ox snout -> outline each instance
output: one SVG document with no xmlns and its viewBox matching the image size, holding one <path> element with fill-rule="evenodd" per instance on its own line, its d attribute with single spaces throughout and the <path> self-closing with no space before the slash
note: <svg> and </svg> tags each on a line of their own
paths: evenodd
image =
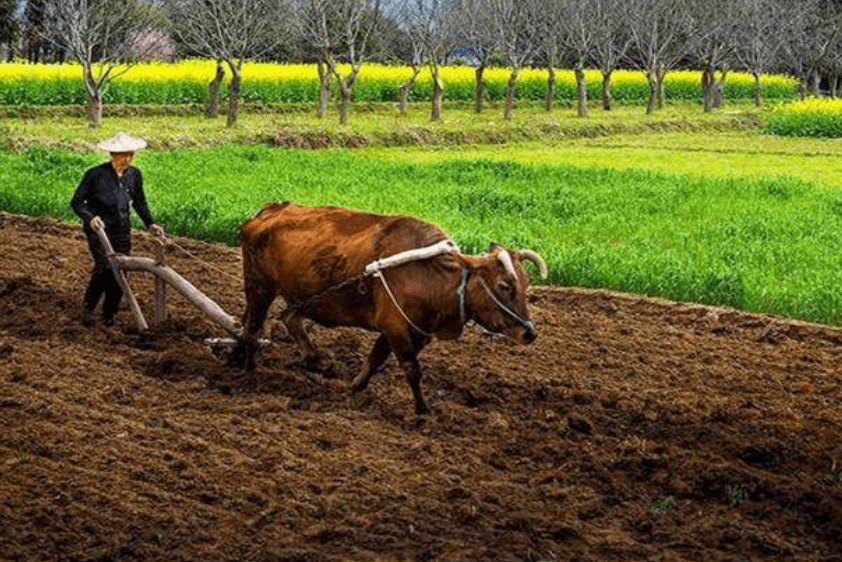
<svg viewBox="0 0 842 562">
<path fill-rule="evenodd" d="M 522 324 L 514 327 L 507 331 L 506 335 L 516 343 L 523 344 L 531 344 L 537 337 L 537 333 L 532 322 L 527 320 Z"/>
<path fill-rule="evenodd" d="M 533 342 L 537 338 L 537 334 L 534 328 L 530 323 L 529 327 L 525 331 L 522 341 L 525 344 L 529 344 Z"/>
</svg>

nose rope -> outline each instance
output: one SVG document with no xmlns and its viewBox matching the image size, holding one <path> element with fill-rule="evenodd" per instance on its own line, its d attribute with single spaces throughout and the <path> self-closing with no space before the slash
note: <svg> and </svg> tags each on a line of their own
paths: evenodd
<svg viewBox="0 0 842 562">
<path fill-rule="evenodd" d="M 494 294 L 482 278 L 478 276 L 477 278 L 483 288 L 498 307 L 516 321 L 527 330 L 534 330 L 534 326 L 531 321 L 522 317 L 502 303 Z"/>
</svg>

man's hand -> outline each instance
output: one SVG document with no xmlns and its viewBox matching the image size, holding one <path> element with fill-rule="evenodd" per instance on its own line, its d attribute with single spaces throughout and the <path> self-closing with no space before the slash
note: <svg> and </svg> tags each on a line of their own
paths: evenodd
<svg viewBox="0 0 842 562">
<path fill-rule="evenodd" d="M 103 228 L 104 228 L 104 224 L 102 220 L 99 216 L 95 216 L 90 220 L 89 225 L 92 230 L 97 231 Z"/>
<path fill-rule="evenodd" d="M 149 231 L 155 238 L 163 238 L 165 235 L 164 229 L 161 225 L 157 224 L 153 224 L 149 226 Z"/>
</svg>

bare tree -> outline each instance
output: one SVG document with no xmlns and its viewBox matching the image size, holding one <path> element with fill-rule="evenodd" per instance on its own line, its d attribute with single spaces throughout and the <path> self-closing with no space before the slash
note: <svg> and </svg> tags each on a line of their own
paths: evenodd
<svg viewBox="0 0 842 562">
<path fill-rule="evenodd" d="M 327 113 L 327 107 L 330 96 L 330 83 L 331 73 L 325 61 L 324 53 L 331 50 L 334 42 L 334 27 L 339 24 L 332 19 L 332 12 L 328 9 L 330 0 L 296 0 L 294 4 L 296 12 L 293 19 L 299 40 L 308 48 L 315 53 L 320 90 L 317 114 L 319 118 L 324 118 Z"/>
<path fill-rule="evenodd" d="M 291 6 L 288 0 L 164 0 L 170 20 L 173 32 L 180 43 L 194 53 L 226 62 L 230 74 L 227 125 L 231 127 L 235 126 L 238 118 L 243 66 L 247 59 L 258 58 L 289 38 Z"/>
<path fill-rule="evenodd" d="M 793 73 L 801 79 L 799 93 L 802 98 L 808 94 L 819 95 L 822 68 L 826 61 L 833 58 L 832 49 L 838 45 L 842 15 L 836 3 L 823 0 L 780 0 L 781 11 L 788 16 L 782 25 L 786 35 L 781 50 L 785 63 L 789 65 Z"/>
<path fill-rule="evenodd" d="M 463 0 L 454 7 L 451 21 L 455 24 L 454 41 L 461 43 L 461 47 L 470 50 L 476 59 L 475 78 L 474 111 L 478 114 L 483 112 L 486 96 L 485 72 L 492 62 L 498 42 L 494 32 L 494 22 L 488 0 Z"/>
<path fill-rule="evenodd" d="M 340 90 L 340 123 L 347 123 L 349 109 L 355 85 L 361 69 L 361 65 L 368 55 L 382 15 L 380 0 L 299 0 L 297 21 L 300 35 L 303 41 L 318 52 L 318 67 L 322 90 L 322 99 L 324 106 L 320 103 L 319 115 L 323 116 L 326 109 L 326 89 L 329 85 L 328 71 L 338 82 Z M 349 69 L 346 73 L 340 66 L 344 60 Z"/>
<path fill-rule="evenodd" d="M 611 110 L 613 102 L 611 90 L 613 72 L 627 53 L 631 42 L 631 36 L 628 32 L 626 24 L 626 17 L 628 6 L 625 0 L 593 0 L 593 25 L 594 40 L 592 55 L 599 67 L 602 75 L 601 94 L 602 106 L 604 110 Z"/>
<path fill-rule="evenodd" d="M 88 118 L 90 126 L 97 127 L 102 121 L 103 93 L 112 80 L 124 73 L 136 62 L 159 47 L 157 41 L 141 41 L 140 39 L 151 35 L 163 39 L 163 34 L 155 33 L 163 24 L 160 14 L 148 3 L 138 0 L 127 0 L 117 3 L 101 0 L 57 0 L 44 4 L 47 11 L 44 19 L 50 39 L 81 64 L 88 97 Z"/>
<path fill-rule="evenodd" d="M 415 0 L 404 3 L 401 18 L 405 31 L 411 42 L 413 51 L 411 65 L 413 72 L 408 81 L 401 86 L 402 107 L 405 107 L 406 97 L 415 80 L 425 65 L 429 68 L 433 85 L 431 97 L 431 120 L 436 121 L 441 119 L 441 104 L 445 85 L 441 77 L 440 65 L 453 45 L 454 35 L 453 29 L 457 21 L 453 8 L 454 0 Z"/>
<path fill-rule="evenodd" d="M 405 61 L 411 69 L 411 73 L 407 80 L 398 87 L 398 109 L 403 115 L 407 111 L 410 93 L 418 77 L 427 63 L 428 51 L 426 47 L 426 28 L 424 24 L 423 13 L 420 2 L 406 2 L 401 6 L 397 15 L 397 22 L 402 33 L 408 41 L 409 49 Z"/>
<path fill-rule="evenodd" d="M 721 105 L 723 88 L 731 63 L 736 55 L 740 38 L 739 29 L 744 23 L 738 19 L 743 12 L 742 0 L 708 0 L 704 3 L 694 3 L 689 5 L 688 40 L 685 47 L 689 56 L 702 70 L 701 84 L 704 112 L 710 112 Z"/>
<path fill-rule="evenodd" d="M 782 39 L 780 33 L 780 10 L 778 6 L 778 0 L 740 0 L 739 5 L 740 11 L 736 18 L 741 23 L 738 27 L 739 40 L 735 56 L 738 63 L 752 74 L 754 81 L 753 99 L 756 106 L 760 106 L 762 102 L 761 89 L 761 77 L 773 63 L 782 45 Z"/>
<path fill-rule="evenodd" d="M 842 79 L 842 34 L 838 33 L 834 35 L 833 43 L 829 47 L 826 55 L 822 61 L 823 72 L 827 78 L 828 83 L 829 95 L 833 98 L 839 97 L 839 92 Z"/>
<path fill-rule="evenodd" d="M 19 22 L 15 14 L 16 10 L 16 4 L 15 0 L 0 0 L 0 45 L 6 45 L 7 49 L 7 60 L 12 61 L 14 54 L 14 45 L 17 39 L 19 28 Z"/>
<path fill-rule="evenodd" d="M 664 103 L 663 81 L 668 70 L 674 67 L 684 53 L 683 47 L 687 34 L 688 6 L 692 0 L 627 0 L 626 20 L 627 28 L 631 37 L 631 50 L 630 55 L 631 62 L 644 70 L 650 92 L 646 113 L 651 114 L 656 108 L 662 108 Z"/>
<path fill-rule="evenodd" d="M 504 106 L 504 119 L 509 120 L 513 119 L 517 81 L 521 70 L 533 58 L 537 45 L 535 40 L 538 36 L 540 12 L 543 0 L 488 0 L 494 27 L 495 34 L 498 39 L 498 49 L 511 67 L 509 78 L 507 82 Z"/>
<path fill-rule="evenodd" d="M 419 0 L 429 5 L 427 18 L 426 47 L 428 52 L 427 63 L 430 70 L 433 87 L 431 98 L 431 110 L 430 117 L 431 121 L 441 121 L 442 109 L 442 102 L 445 86 L 441 73 L 441 66 L 454 45 L 459 20 L 454 9 L 455 5 L 454 0 Z"/>
<path fill-rule="evenodd" d="M 557 83 L 556 68 L 560 65 L 560 61 L 564 48 L 564 28 L 563 21 L 567 0 L 546 0 L 544 3 L 542 17 L 537 18 L 536 54 L 542 59 L 548 71 L 546 88 L 544 100 L 544 106 L 547 111 L 551 111 L 553 107 Z"/>
<path fill-rule="evenodd" d="M 584 71 L 584 67 L 593 49 L 596 39 L 594 23 L 596 19 L 598 4 L 590 0 L 565 0 L 561 15 L 560 22 L 564 31 L 564 40 L 573 61 L 573 68 L 577 86 L 577 108 L 579 117 L 584 118 L 588 117 L 587 92 Z"/>
</svg>

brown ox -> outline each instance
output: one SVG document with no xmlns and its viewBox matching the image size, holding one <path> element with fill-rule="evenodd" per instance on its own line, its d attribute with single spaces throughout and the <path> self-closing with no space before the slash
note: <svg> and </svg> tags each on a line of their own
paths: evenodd
<svg viewBox="0 0 842 562">
<path fill-rule="evenodd" d="M 528 259 L 537 265 L 543 278 L 547 268 L 542 258 L 530 250 L 512 251 L 493 243 L 487 254 L 476 256 L 463 255 L 440 228 L 414 218 L 363 213 L 336 207 L 306 207 L 287 202 L 268 205 L 241 226 L 240 238 L 243 260 L 246 303 L 243 338 L 246 372 L 253 383 L 256 347 L 270 305 L 278 294 L 287 301 L 281 319 L 311 365 L 323 367 L 329 362 L 311 343 L 302 325 L 305 317 L 325 326 L 355 326 L 380 333 L 361 372 L 351 384 L 354 391 L 364 390 L 372 376 L 380 370 L 391 352 L 399 360 L 413 393 L 417 414 L 422 415 L 428 410 L 420 389 L 421 375 L 417 355 L 433 336 L 446 340 L 458 337 L 467 321 L 472 320 L 491 332 L 503 334 L 518 343 L 531 343 L 536 333 L 527 312 L 526 293 L 529 278 L 521 262 Z"/>
</svg>

